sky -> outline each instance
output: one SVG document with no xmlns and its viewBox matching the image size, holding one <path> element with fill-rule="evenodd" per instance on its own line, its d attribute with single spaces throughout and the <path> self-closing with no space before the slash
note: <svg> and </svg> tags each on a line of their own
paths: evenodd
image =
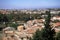
<svg viewBox="0 0 60 40">
<path fill-rule="evenodd" d="M 15 9 L 13 8 L 18 9 L 22 9 L 27 8 L 25 9 L 34 8 L 60 8 L 60 0 L 0 0 L 0 9 Z"/>
</svg>

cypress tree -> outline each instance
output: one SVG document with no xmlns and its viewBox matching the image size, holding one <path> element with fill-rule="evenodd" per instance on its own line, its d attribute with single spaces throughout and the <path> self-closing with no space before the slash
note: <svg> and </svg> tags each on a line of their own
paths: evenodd
<svg viewBox="0 0 60 40">
<path fill-rule="evenodd" d="M 50 22 L 51 16 L 50 11 L 46 11 L 47 16 L 45 20 L 45 27 L 46 28 L 42 29 L 42 36 L 43 40 L 54 40 L 55 30 L 51 28 L 53 27 L 50 26 Z"/>
</svg>

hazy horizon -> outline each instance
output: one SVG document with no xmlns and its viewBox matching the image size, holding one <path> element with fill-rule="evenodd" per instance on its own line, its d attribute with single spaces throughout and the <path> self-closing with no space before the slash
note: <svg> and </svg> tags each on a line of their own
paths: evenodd
<svg viewBox="0 0 60 40">
<path fill-rule="evenodd" d="M 32 8 L 30 9 L 41 8 L 60 8 L 60 0 L 0 0 L 0 9 L 27 9 Z"/>
</svg>

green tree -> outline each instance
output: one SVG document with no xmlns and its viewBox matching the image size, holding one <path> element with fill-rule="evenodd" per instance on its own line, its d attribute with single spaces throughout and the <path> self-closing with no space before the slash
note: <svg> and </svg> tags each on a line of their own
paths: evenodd
<svg viewBox="0 0 60 40">
<path fill-rule="evenodd" d="M 55 32 L 54 28 L 53 30 L 51 26 L 50 27 L 50 22 L 51 16 L 50 11 L 46 11 L 47 16 L 45 20 L 45 27 L 42 31 L 42 34 L 43 40 L 56 40 L 54 38 Z"/>
<path fill-rule="evenodd" d="M 3 16 L 3 15 L 4 14 L 0 13 L 0 23 L 4 23 L 2 22 Z"/>
<path fill-rule="evenodd" d="M 3 18 L 2 21 L 5 22 L 6 28 L 8 25 L 8 23 L 9 21 L 6 15 L 7 14 L 3 14 Z"/>
<path fill-rule="evenodd" d="M 12 13 L 10 14 L 8 14 L 6 15 L 10 23 L 12 21 L 13 17 L 14 14 Z"/>
<path fill-rule="evenodd" d="M 56 40 L 60 40 L 60 32 L 58 32 L 56 36 Z"/>
<path fill-rule="evenodd" d="M 17 29 L 18 24 L 16 23 L 12 23 L 10 24 L 9 25 L 9 26 L 14 28 Z"/>
<path fill-rule="evenodd" d="M 4 27 L 7 27 L 8 19 L 6 15 L 7 14 L 0 14 L 0 23 L 4 24 L 3 23 L 4 21 L 6 26 Z"/>
<path fill-rule="evenodd" d="M 34 33 L 32 38 L 29 39 L 32 40 L 42 40 L 42 37 L 41 32 L 38 28 L 38 31 L 37 29 L 35 33 Z"/>
</svg>

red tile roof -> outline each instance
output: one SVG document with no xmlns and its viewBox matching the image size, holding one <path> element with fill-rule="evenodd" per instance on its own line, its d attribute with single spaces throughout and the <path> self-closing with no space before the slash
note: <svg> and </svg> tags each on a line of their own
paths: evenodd
<svg viewBox="0 0 60 40">
<path fill-rule="evenodd" d="M 58 26 L 60 26 L 60 22 L 59 22 L 55 23 L 56 28 Z"/>
</svg>

